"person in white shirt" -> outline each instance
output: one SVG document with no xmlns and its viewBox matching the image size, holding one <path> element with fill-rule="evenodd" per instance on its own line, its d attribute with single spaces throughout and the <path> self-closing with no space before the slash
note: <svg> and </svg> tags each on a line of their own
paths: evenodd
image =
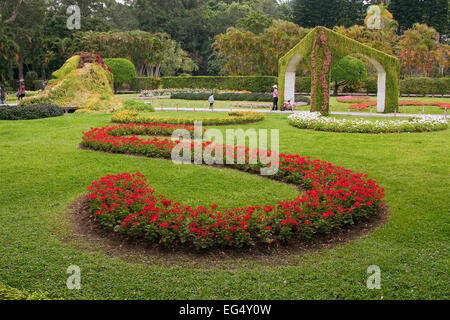
<svg viewBox="0 0 450 320">
<path fill-rule="evenodd" d="M 211 94 L 208 100 L 210 104 L 210 109 L 212 109 L 215 101 L 214 97 L 214 93 L 211 93 Z"/>
</svg>

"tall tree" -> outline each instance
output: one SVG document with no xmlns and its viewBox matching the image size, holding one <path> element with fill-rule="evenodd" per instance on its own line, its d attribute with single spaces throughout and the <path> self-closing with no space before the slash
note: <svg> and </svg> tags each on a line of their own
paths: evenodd
<svg viewBox="0 0 450 320">
<path fill-rule="evenodd" d="M 403 67 L 405 67 L 411 71 L 417 70 L 422 73 L 423 76 L 429 76 L 431 67 L 435 63 L 439 61 L 441 52 L 438 51 L 439 47 L 439 43 L 437 41 L 437 30 L 424 24 L 415 23 L 412 29 L 408 29 L 403 35 L 398 45 L 400 50 L 399 56 L 403 63 Z"/>
<path fill-rule="evenodd" d="M 399 23 L 400 32 L 411 28 L 414 23 L 425 23 L 435 28 L 439 33 L 447 34 L 449 31 L 448 27 L 449 23 L 449 0 L 391 0 L 389 10 L 393 13 L 394 17 Z"/>
<path fill-rule="evenodd" d="M 365 1 L 359 0 L 294 0 L 293 2 L 294 22 L 299 25 L 305 27 L 325 26 L 331 28 L 336 25 L 350 26 L 356 24 L 361 24 L 363 21 L 363 15 L 366 5 Z"/>
<path fill-rule="evenodd" d="M 290 22 L 279 20 L 275 20 L 272 25 L 259 34 L 235 28 L 229 28 L 225 34 L 221 34 L 215 37 L 214 47 L 220 57 L 226 57 L 226 63 L 223 71 L 236 75 L 276 75 L 278 68 L 278 60 L 285 54 L 303 38 L 309 31 L 309 29 L 302 28 Z"/>
</svg>

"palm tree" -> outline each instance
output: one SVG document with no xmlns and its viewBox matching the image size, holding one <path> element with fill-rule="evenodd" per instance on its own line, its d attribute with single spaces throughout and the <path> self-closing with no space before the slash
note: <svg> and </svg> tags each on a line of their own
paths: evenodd
<svg viewBox="0 0 450 320">
<path fill-rule="evenodd" d="M 437 40 L 439 35 L 435 29 L 424 24 L 415 23 L 412 28 L 405 31 L 398 44 L 400 52 L 398 56 L 402 61 L 405 67 L 410 69 L 412 74 L 414 70 L 418 70 L 425 76 L 429 75 L 431 66 L 434 62 L 438 62 L 440 60 L 442 52 L 439 51 L 440 46 Z"/>
</svg>

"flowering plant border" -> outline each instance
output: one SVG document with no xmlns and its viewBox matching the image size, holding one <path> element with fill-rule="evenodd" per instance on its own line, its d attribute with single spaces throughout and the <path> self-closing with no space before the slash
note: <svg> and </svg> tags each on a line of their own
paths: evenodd
<svg viewBox="0 0 450 320">
<path fill-rule="evenodd" d="M 252 157 L 270 156 L 279 163 L 280 170 L 271 178 L 301 186 L 306 192 L 292 201 L 281 201 L 276 205 L 249 206 L 241 208 L 219 208 L 216 203 L 192 208 L 158 194 L 147 184 L 145 176 L 139 173 L 132 174 L 126 173 L 106 176 L 90 184 L 88 198 L 92 215 L 96 221 L 108 228 L 133 237 L 164 246 L 178 246 L 185 245 L 200 248 L 207 248 L 215 246 L 234 247 L 241 247 L 259 244 L 285 243 L 294 238 L 308 239 L 317 234 L 325 234 L 340 228 L 347 227 L 366 217 L 379 215 L 383 205 L 384 189 L 366 175 L 335 166 L 327 162 L 290 154 L 274 154 L 270 151 L 222 145 L 225 157 L 231 156 L 245 160 L 244 164 L 231 165 L 228 167 L 252 173 L 258 173 L 263 164 L 249 164 Z M 125 136 L 140 130 L 155 130 L 168 124 L 157 124 L 150 127 L 143 124 L 129 124 L 111 127 L 95 128 L 84 134 L 82 143 L 84 147 L 100 151 L 135 154 L 151 157 L 170 159 L 172 150 L 180 141 L 154 138 L 148 140 Z M 211 146 L 211 142 L 198 142 L 203 150 Z M 195 142 L 191 142 L 193 151 Z"/>
<path fill-rule="evenodd" d="M 408 120 L 398 120 L 370 121 L 359 118 L 351 119 L 341 119 L 330 117 L 324 117 L 316 112 L 298 112 L 288 117 L 289 124 L 300 129 L 311 129 L 319 131 L 344 132 L 351 133 L 391 133 L 414 132 L 424 132 L 444 130 L 448 128 L 448 122 L 441 117 L 433 116 L 425 116 L 416 118 L 412 118 Z"/>
<path fill-rule="evenodd" d="M 422 102 L 418 101 L 409 101 L 405 100 L 403 101 L 399 101 L 399 106 L 437 106 L 441 109 L 450 109 L 450 103 L 433 102 L 429 103 Z M 367 102 L 363 103 L 357 103 L 349 106 L 349 108 L 353 109 L 362 110 L 367 110 L 369 106 L 370 107 L 376 106 L 378 104 L 375 102 Z"/>
<path fill-rule="evenodd" d="M 176 124 L 180 124 L 193 125 L 197 121 L 202 121 L 203 125 L 220 125 L 243 124 L 263 121 L 265 118 L 264 114 L 257 112 L 249 112 L 233 111 L 228 113 L 228 117 L 217 117 L 191 118 L 177 118 L 165 117 L 143 116 L 136 112 L 122 112 L 112 115 L 111 122 L 116 123 L 144 123 L 149 124 L 153 123 Z"/>
</svg>

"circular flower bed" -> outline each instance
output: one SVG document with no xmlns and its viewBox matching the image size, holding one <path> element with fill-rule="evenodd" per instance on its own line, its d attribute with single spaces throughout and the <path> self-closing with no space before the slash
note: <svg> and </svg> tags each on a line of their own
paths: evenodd
<svg viewBox="0 0 450 320">
<path fill-rule="evenodd" d="M 257 112 L 229 112 L 227 117 L 209 117 L 194 119 L 196 118 L 179 118 L 144 116 L 134 112 L 121 112 L 114 115 L 111 120 L 114 123 L 154 123 L 177 124 L 193 125 L 197 121 L 202 121 L 203 125 L 220 125 L 241 124 L 257 122 L 264 120 L 264 114 Z"/>
<path fill-rule="evenodd" d="M 444 118 L 435 116 L 425 116 L 418 118 L 412 118 L 408 120 L 382 120 L 372 121 L 361 119 L 341 119 L 330 117 L 324 117 L 319 113 L 303 112 L 299 112 L 289 117 L 289 124 L 302 129 L 312 129 L 320 131 L 345 132 L 352 133 L 390 133 L 413 132 L 422 132 L 444 130 L 448 128 L 448 122 Z"/>
<path fill-rule="evenodd" d="M 165 246 L 175 246 L 186 245 L 198 248 L 206 248 L 214 246 L 233 247 L 240 247 L 278 242 L 284 243 L 292 239 L 307 239 L 316 234 L 328 233 L 339 228 L 351 226 L 356 222 L 366 217 L 379 214 L 383 205 L 384 190 L 373 180 L 366 175 L 335 166 L 327 162 L 289 154 L 276 154 L 270 151 L 218 145 L 223 148 L 224 157 L 243 160 L 243 164 L 230 165 L 229 167 L 256 174 L 264 166 L 259 159 L 269 157 L 271 164 L 279 163 L 279 171 L 270 178 L 302 186 L 307 191 L 292 201 L 281 201 L 275 206 L 268 205 L 252 206 L 241 208 L 220 208 L 215 204 L 208 204 L 194 208 L 187 206 L 156 193 L 146 181 L 145 176 L 139 173 L 110 175 L 93 182 L 88 189 L 88 196 L 91 212 L 96 221 L 108 228 L 129 236 Z M 166 124 L 143 125 L 130 124 L 113 127 L 96 128 L 84 134 L 82 145 L 87 148 L 109 152 L 139 154 L 144 156 L 170 159 L 172 151 L 179 141 L 156 138 L 145 140 L 134 137 L 128 138 L 123 136 L 136 133 L 157 131 L 161 135 L 166 128 Z M 212 145 L 211 142 L 186 142 L 194 151 L 200 146 L 203 151 Z M 249 160 L 258 158 L 257 164 L 250 164 Z M 196 155 L 192 150 L 191 159 Z"/>
<path fill-rule="evenodd" d="M 399 106 L 437 106 L 441 109 L 450 109 L 450 103 L 441 103 L 437 102 L 427 103 L 416 101 L 399 101 Z M 349 108 L 360 110 L 367 110 L 369 106 L 370 108 L 371 106 L 375 106 L 378 104 L 375 102 L 366 102 L 364 103 L 359 103 L 349 106 Z"/>
</svg>

